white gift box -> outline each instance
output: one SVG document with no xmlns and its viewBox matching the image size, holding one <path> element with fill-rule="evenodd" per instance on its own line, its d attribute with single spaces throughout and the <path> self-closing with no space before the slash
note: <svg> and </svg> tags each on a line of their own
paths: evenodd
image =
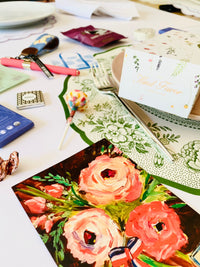
<svg viewBox="0 0 200 267">
<path fill-rule="evenodd" d="M 135 102 L 153 107 L 163 111 L 177 115 L 181 117 L 198 119 L 198 114 L 193 114 L 194 109 L 195 110 L 199 108 L 195 107 L 199 101 L 200 71 L 200 36 L 187 32 L 176 30 L 173 30 L 156 36 L 143 43 L 137 44 L 131 47 L 125 49 L 119 92 L 119 96 L 131 100 Z"/>
</svg>

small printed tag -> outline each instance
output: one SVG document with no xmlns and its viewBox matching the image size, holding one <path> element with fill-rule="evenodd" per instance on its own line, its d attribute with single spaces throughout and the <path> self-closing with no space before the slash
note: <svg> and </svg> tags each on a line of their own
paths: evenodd
<svg viewBox="0 0 200 267">
<path fill-rule="evenodd" d="M 29 91 L 17 93 L 17 108 L 19 109 L 23 109 L 36 107 L 40 107 L 45 105 L 44 99 L 42 91 L 38 90 L 40 91 Z"/>
<path fill-rule="evenodd" d="M 59 57 L 64 65 L 65 67 L 70 68 L 78 69 L 79 70 L 84 69 L 88 69 L 92 66 L 90 65 L 97 65 L 97 63 L 93 56 L 89 54 L 81 54 L 77 53 L 73 55 L 70 55 L 65 53 L 61 53 L 60 52 Z"/>
</svg>

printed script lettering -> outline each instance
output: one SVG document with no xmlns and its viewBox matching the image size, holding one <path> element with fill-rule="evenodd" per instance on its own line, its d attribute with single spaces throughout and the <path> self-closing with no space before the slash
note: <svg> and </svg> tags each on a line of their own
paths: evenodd
<svg viewBox="0 0 200 267">
<path fill-rule="evenodd" d="M 171 87 L 172 83 L 167 81 L 151 80 L 153 79 L 149 77 L 141 74 L 138 74 L 138 80 L 137 78 L 136 83 L 141 84 L 145 86 L 150 89 L 151 88 L 155 89 L 153 90 L 158 90 L 162 92 L 163 93 L 172 93 L 176 95 L 181 94 L 182 94 L 182 91 L 179 90 Z"/>
</svg>

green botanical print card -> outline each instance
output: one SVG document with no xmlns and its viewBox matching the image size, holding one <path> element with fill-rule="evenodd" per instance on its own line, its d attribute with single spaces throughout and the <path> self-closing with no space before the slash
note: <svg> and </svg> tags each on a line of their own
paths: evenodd
<svg viewBox="0 0 200 267">
<path fill-rule="evenodd" d="M 199 255 L 200 229 L 199 225 L 200 215 L 156 180 L 114 145 L 106 139 L 102 139 L 78 153 L 14 186 L 13 190 L 36 230 L 54 259 L 57 266 L 62 267 L 88 266 L 93 267 L 128 267 L 141 266 L 164 267 L 181 266 L 196 267 L 200 266 Z"/>
</svg>

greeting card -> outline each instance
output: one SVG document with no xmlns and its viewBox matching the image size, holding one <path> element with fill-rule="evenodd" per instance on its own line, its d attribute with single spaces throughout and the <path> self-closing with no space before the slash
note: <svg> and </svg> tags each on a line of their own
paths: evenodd
<svg viewBox="0 0 200 267">
<path fill-rule="evenodd" d="M 26 81 L 30 79 L 30 76 L 21 72 L 17 70 L 11 69 L 7 67 L 5 67 L 0 64 L 0 93 L 17 85 Z"/>
<path fill-rule="evenodd" d="M 59 267 L 85 266 L 98 267 L 112 267 L 150 266 L 159 267 L 182 266 L 195 267 L 200 266 L 199 255 L 200 227 L 199 227 L 200 215 L 145 171 L 138 166 L 117 148 L 105 139 L 103 139 L 80 152 L 14 186 L 13 190 L 36 230 Z"/>
<path fill-rule="evenodd" d="M 191 111 L 199 97 L 200 75 L 199 76 L 200 68 L 200 36 L 187 32 L 176 30 L 173 30 L 156 36 L 141 44 L 136 44 L 131 48 L 127 48 L 124 57 L 119 93 L 120 96 L 139 103 L 156 108 L 163 111 L 186 118 L 191 117 Z"/>
</svg>

